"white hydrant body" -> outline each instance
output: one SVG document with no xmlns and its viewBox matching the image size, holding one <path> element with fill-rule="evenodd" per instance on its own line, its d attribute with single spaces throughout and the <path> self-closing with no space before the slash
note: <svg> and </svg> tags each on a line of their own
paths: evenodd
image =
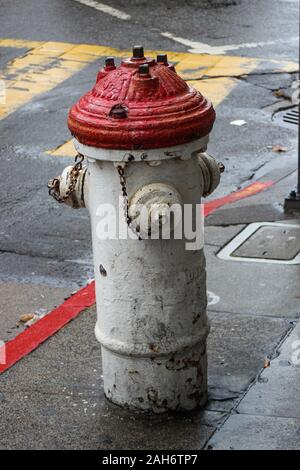
<svg viewBox="0 0 300 470">
<path fill-rule="evenodd" d="M 206 312 L 206 282 L 205 261 L 202 242 L 196 248 L 187 246 L 195 240 L 186 239 L 184 226 L 182 238 L 164 239 L 158 233 L 156 239 L 147 236 L 141 222 L 132 220 L 134 200 L 147 201 L 149 214 L 157 201 L 165 208 L 170 206 L 170 199 L 184 208 L 188 205 L 194 209 L 190 229 L 195 228 L 200 215 L 200 198 L 213 190 L 219 182 L 220 170 L 217 161 L 204 154 L 208 139 L 207 135 L 192 140 L 188 143 L 152 148 L 127 150 L 103 148 L 85 143 L 72 128 L 78 152 L 87 159 L 87 168 L 83 186 L 81 172 L 73 190 L 79 194 L 74 200 L 83 200 L 90 211 L 95 272 L 97 311 L 96 336 L 101 345 L 102 353 L 104 391 L 107 398 L 116 404 L 133 409 L 157 412 L 169 410 L 190 410 L 205 405 L 207 398 L 207 366 L 206 343 L 209 327 Z M 116 234 L 103 237 L 101 231 L 105 210 L 111 206 L 119 210 L 120 202 L 125 203 L 125 218 L 135 234 L 131 237 L 120 237 L 118 224 Z M 61 186 L 62 196 L 66 201 L 65 180 Z M 163 226 L 166 221 L 157 217 L 157 221 Z M 177 74 L 171 69 L 171 78 Z M 119 178 L 121 169 L 123 178 Z"/>
</svg>

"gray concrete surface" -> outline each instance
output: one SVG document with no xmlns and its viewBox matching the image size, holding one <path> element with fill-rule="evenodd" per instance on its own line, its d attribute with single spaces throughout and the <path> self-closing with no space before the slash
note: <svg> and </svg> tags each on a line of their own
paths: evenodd
<svg viewBox="0 0 300 470">
<path fill-rule="evenodd" d="M 257 318 L 250 315 L 246 316 L 237 315 L 232 313 L 217 313 L 209 312 L 209 316 L 211 323 L 211 332 L 209 338 L 209 346 L 208 351 L 209 357 L 210 399 L 218 398 L 222 401 L 222 397 L 227 398 L 227 393 L 230 392 L 237 395 L 246 390 L 253 380 L 255 380 L 257 373 L 263 366 L 266 358 L 273 355 L 277 345 L 291 327 L 290 322 L 283 319 Z"/>
<path fill-rule="evenodd" d="M 241 0 L 164 1 L 112 0 L 109 4 L 131 15 L 131 21 L 123 21 L 70 0 L 17 0 L 10 2 L 0 1 L 1 37 L 94 44 L 125 48 L 141 42 L 149 49 L 184 51 L 197 47 L 227 47 L 226 54 L 266 59 L 250 75 L 234 76 L 236 86 L 217 108 L 217 119 L 208 150 L 227 165 L 221 185 L 212 198 L 222 196 L 256 181 L 276 180 L 276 185 L 257 195 L 219 209 L 206 219 L 206 247 L 209 291 L 214 302 L 208 307 L 212 328 L 209 340 L 209 380 L 210 400 L 205 410 L 186 415 L 140 416 L 116 407 L 105 400 L 102 387 L 100 348 L 94 337 L 95 310 L 88 310 L 0 377 L 0 449 L 7 449 L 256 449 L 300 449 L 298 401 L 299 393 L 299 368 L 288 363 L 293 335 L 298 334 L 300 309 L 299 300 L 299 266 L 280 266 L 221 261 L 215 253 L 250 222 L 294 219 L 295 215 L 286 216 L 283 211 L 283 198 L 295 184 L 297 134 L 295 129 L 285 127 L 279 118 L 280 111 L 290 106 L 291 86 L 297 75 L 277 69 L 273 60 L 297 61 L 298 1 L 268 0 L 264 2 Z M 69 139 L 66 118 L 68 108 L 92 86 L 97 72 L 102 64 L 100 59 L 47 93 L 40 95 L 0 122 L 1 137 L 0 150 L 1 171 L 0 182 L 1 213 L 0 222 L 0 340 L 9 339 L 17 333 L 13 326 L 22 310 L 51 309 L 93 275 L 89 220 L 87 211 L 73 211 L 49 200 L 46 186 L 48 179 L 59 173 L 72 160 L 48 156 L 44 152 Z M 24 54 L 26 49 L 0 48 L 0 69 L 4 69 L 10 61 Z M 288 151 L 278 154 L 267 147 L 278 144 L 285 146 Z M 230 124 L 234 119 L 243 119 L 248 123 L 240 128 Z M 270 367 L 262 371 L 266 358 L 270 359 Z M 168 31 L 176 40 L 161 35 Z M 195 42 L 193 46 L 183 43 L 182 39 Z M 284 96 L 275 94 L 280 89 Z"/>
<path fill-rule="evenodd" d="M 85 312 L 34 352 L 1 377 L 0 396 L 2 418 L 0 422 L 0 447 L 7 449 L 177 449 L 201 449 L 223 418 L 223 412 L 206 411 L 185 415 L 152 416 L 132 413 L 111 404 L 104 398 L 101 373 L 101 361 L 100 350 L 93 333 L 96 312 L 93 309 Z"/>
<path fill-rule="evenodd" d="M 271 362 L 269 367 L 263 370 L 258 380 L 238 406 L 237 411 L 242 414 L 251 414 L 265 416 L 276 416 L 289 418 L 294 417 L 300 419 L 300 409 L 299 405 L 300 389 L 300 324 L 298 323 L 296 327 L 283 344 L 278 349 L 275 357 Z"/>
<path fill-rule="evenodd" d="M 1 300 L 0 307 L 0 340 L 7 342 L 26 329 L 26 325 L 19 320 L 22 314 L 35 314 L 38 318 L 46 314 L 55 307 L 59 305 L 63 302 L 65 297 L 69 295 L 69 290 L 61 288 L 53 288 L 43 285 L 20 284 L 10 283 L 0 283 L 0 296 Z"/>
<path fill-rule="evenodd" d="M 208 290 L 211 291 L 220 298 L 220 301 L 209 308 L 214 311 L 233 312 L 248 315 L 246 314 L 294 318 L 299 318 L 300 313 L 299 308 L 299 265 L 290 266 L 261 263 L 258 268 L 256 263 L 243 261 L 239 262 L 233 262 L 217 258 L 218 247 L 206 247 L 208 278 Z"/>
<path fill-rule="evenodd" d="M 208 449 L 213 450 L 291 450 L 299 450 L 299 432 L 300 420 L 296 418 L 286 418 L 268 417 L 256 415 L 234 415 L 227 421 L 221 431 L 215 434 L 214 438 L 209 442 Z"/>
<path fill-rule="evenodd" d="M 2 419 L 0 423 L 0 447 L 10 449 L 180 449 L 199 449 L 204 447 L 209 438 L 222 422 L 240 394 L 256 376 L 256 371 L 261 368 L 265 356 L 271 352 L 289 328 L 289 324 L 285 320 L 269 319 L 258 324 L 254 319 L 235 316 L 211 314 L 212 331 L 209 340 L 209 372 L 210 400 L 207 410 L 187 414 L 158 416 L 140 415 L 123 410 L 111 404 L 104 398 L 101 371 L 101 358 L 100 349 L 93 333 L 95 318 L 94 308 L 86 311 L 35 351 L 1 376 L 0 383 L 0 395 Z M 248 352 L 252 350 L 251 359 Z"/>
</svg>

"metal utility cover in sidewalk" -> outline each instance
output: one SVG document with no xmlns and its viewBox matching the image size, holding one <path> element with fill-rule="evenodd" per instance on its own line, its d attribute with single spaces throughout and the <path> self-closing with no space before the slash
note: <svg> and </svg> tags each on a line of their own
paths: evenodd
<svg viewBox="0 0 300 470">
<path fill-rule="evenodd" d="M 225 260 L 255 262 L 263 262 L 283 264 L 300 264 L 300 225 L 280 223 L 274 223 L 263 222 L 250 224 L 242 231 L 218 253 L 218 257 Z"/>
</svg>

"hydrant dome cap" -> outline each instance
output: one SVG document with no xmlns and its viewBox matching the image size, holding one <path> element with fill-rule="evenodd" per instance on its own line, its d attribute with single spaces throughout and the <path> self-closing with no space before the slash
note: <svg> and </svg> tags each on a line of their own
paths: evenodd
<svg viewBox="0 0 300 470">
<path fill-rule="evenodd" d="M 90 146 L 102 148 L 131 150 L 138 149 L 160 148 L 183 144 L 205 136 L 211 131 L 215 118 L 215 112 L 211 103 L 198 91 L 190 86 L 176 74 L 174 67 L 168 64 L 167 59 L 157 61 L 150 58 L 133 57 L 129 59 L 124 59 L 119 67 L 115 67 L 112 58 L 98 74 L 96 85 L 74 105 L 69 112 L 68 125 L 72 134 L 80 143 Z"/>
</svg>

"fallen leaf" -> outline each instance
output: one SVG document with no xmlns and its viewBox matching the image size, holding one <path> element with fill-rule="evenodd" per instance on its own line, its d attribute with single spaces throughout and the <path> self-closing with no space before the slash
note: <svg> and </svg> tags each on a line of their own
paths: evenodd
<svg viewBox="0 0 300 470">
<path fill-rule="evenodd" d="M 275 96 L 280 97 L 285 96 L 285 94 L 283 90 L 281 89 L 277 89 L 279 90 L 275 90 L 273 93 Z"/>
<path fill-rule="evenodd" d="M 288 150 L 288 148 L 283 146 L 279 144 L 275 144 L 277 145 L 269 146 L 267 147 L 270 148 L 271 148 L 273 152 L 287 152 Z"/>
<path fill-rule="evenodd" d="M 277 89 L 279 90 L 275 90 L 273 93 L 276 97 L 280 98 L 291 99 L 291 95 L 289 94 L 287 90 L 281 89 Z"/>
<path fill-rule="evenodd" d="M 264 362 L 264 368 L 268 368 L 270 366 L 270 362 L 269 358 L 266 358 Z"/>
<path fill-rule="evenodd" d="M 28 314 L 23 314 L 20 316 L 20 320 L 22 323 L 26 323 L 34 318 L 35 315 L 31 313 L 26 313 Z"/>
</svg>

